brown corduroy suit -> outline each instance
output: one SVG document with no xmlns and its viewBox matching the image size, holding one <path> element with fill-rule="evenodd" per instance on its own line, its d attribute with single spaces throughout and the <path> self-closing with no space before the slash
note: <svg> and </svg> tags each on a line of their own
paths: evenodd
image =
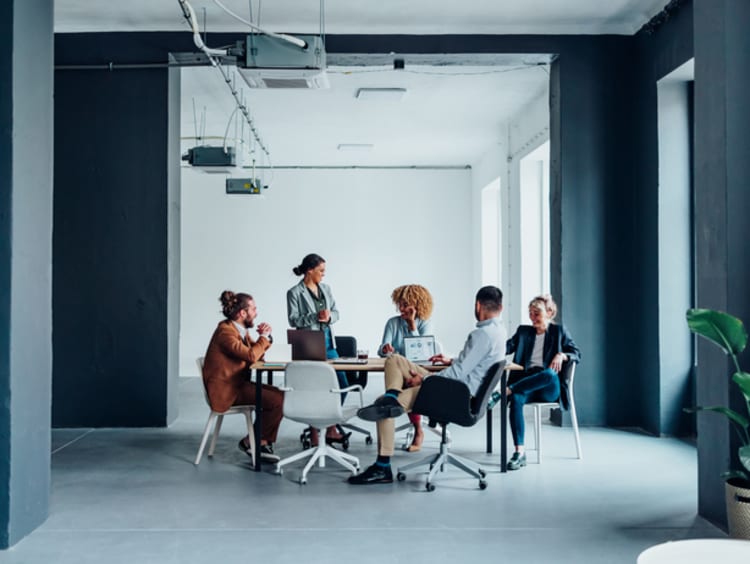
<svg viewBox="0 0 750 564">
<path fill-rule="evenodd" d="M 237 328 L 230 320 L 222 320 L 218 325 L 210 341 L 205 357 L 203 371 L 203 379 L 212 409 L 219 412 L 226 411 L 231 405 L 256 405 L 255 384 L 249 380 L 249 366 L 254 362 L 261 360 L 266 350 L 270 349 L 271 343 L 266 337 L 260 337 L 257 342 L 248 337 L 244 342 Z M 280 422 L 283 416 L 283 392 L 277 388 L 263 384 L 262 407 L 263 411 L 261 437 L 269 443 L 275 442 Z"/>
</svg>

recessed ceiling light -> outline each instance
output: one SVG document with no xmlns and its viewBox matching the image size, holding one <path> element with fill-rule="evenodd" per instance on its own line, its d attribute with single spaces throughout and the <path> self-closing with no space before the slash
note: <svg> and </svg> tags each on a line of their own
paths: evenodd
<svg viewBox="0 0 750 564">
<path fill-rule="evenodd" d="M 374 148 L 373 144 L 344 143 L 345 144 L 339 144 L 337 148 L 339 151 L 348 152 L 365 152 L 370 151 Z"/>
<path fill-rule="evenodd" d="M 389 101 L 401 101 L 407 90 L 404 88 L 359 88 L 356 93 L 355 97 L 360 100 Z"/>
</svg>

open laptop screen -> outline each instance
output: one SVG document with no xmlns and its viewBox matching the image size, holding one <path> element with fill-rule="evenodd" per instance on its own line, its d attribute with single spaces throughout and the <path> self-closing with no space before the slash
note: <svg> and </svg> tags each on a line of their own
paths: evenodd
<svg viewBox="0 0 750 564">
<path fill-rule="evenodd" d="M 325 334 L 321 331 L 299 329 L 289 329 L 287 332 L 288 343 L 292 345 L 292 360 L 301 360 L 326 361 Z"/>
<path fill-rule="evenodd" d="M 436 354 L 435 336 L 406 336 L 404 339 L 405 357 L 410 361 L 414 363 L 427 363 L 429 359 Z"/>
</svg>

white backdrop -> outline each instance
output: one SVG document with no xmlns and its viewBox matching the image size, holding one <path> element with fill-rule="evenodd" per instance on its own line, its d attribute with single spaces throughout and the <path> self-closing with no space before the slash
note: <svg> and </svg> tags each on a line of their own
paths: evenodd
<svg viewBox="0 0 750 564">
<path fill-rule="evenodd" d="M 210 174 L 183 167 L 181 209 L 181 292 L 180 373 L 184 376 L 196 376 L 195 358 L 203 354 L 216 324 L 222 317 L 218 299 L 222 290 L 244 291 L 254 295 L 259 309 L 258 321 L 271 323 L 276 341 L 267 359 L 288 359 L 290 352 L 286 340 L 286 290 L 300 280 L 291 271 L 307 253 L 316 252 L 327 260 L 326 282 L 331 286 L 342 318 L 333 326 L 336 334 L 357 336 L 359 346 L 368 348 L 373 355 L 380 341 L 385 320 L 396 313 L 389 296 L 396 285 L 419 282 L 431 290 L 435 303 L 433 322 L 436 335 L 448 354 L 457 353 L 474 324 L 473 301 L 479 265 L 474 264 L 473 235 L 478 228 L 472 216 L 471 170 L 276 170 L 270 187 L 262 196 L 226 195 L 223 174 Z"/>
</svg>

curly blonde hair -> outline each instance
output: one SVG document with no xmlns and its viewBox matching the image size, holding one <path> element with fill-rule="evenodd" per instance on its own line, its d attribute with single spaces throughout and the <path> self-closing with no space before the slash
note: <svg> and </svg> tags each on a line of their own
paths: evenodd
<svg viewBox="0 0 750 564">
<path fill-rule="evenodd" d="M 529 304 L 529 308 L 533 308 L 547 313 L 549 320 L 552 321 L 556 317 L 557 311 L 557 306 L 554 300 L 550 294 L 543 294 L 532 299 Z"/>
<path fill-rule="evenodd" d="M 394 304 L 398 307 L 400 302 L 404 302 L 415 308 L 417 317 L 423 320 L 429 319 L 433 309 L 433 301 L 430 292 L 424 287 L 420 285 L 412 284 L 410 285 L 402 285 L 393 290 L 391 297 Z"/>
</svg>

